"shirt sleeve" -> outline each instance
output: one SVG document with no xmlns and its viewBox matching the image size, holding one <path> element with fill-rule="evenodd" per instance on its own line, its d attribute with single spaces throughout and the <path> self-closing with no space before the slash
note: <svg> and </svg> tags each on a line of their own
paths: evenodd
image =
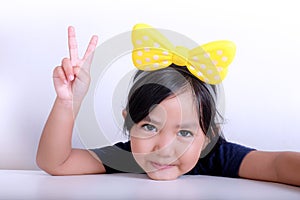
<svg viewBox="0 0 300 200">
<path fill-rule="evenodd" d="M 98 156 L 105 168 L 107 174 L 116 173 L 144 173 L 144 172 L 136 162 L 131 152 L 131 148 L 129 140 L 128 142 L 121 142 L 114 144 L 116 145 L 103 147 L 102 148 L 90 149 L 92 151 Z"/>
<path fill-rule="evenodd" d="M 247 147 L 237 144 L 229 142 L 223 139 L 221 139 L 212 151 L 207 155 L 203 158 L 199 159 L 198 163 L 196 165 L 188 174 L 197 174 L 217 176 L 230 177 L 235 177 L 233 178 L 239 177 L 238 173 L 241 164 L 244 158 L 247 154 L 255 149 Z"/>
</svg>

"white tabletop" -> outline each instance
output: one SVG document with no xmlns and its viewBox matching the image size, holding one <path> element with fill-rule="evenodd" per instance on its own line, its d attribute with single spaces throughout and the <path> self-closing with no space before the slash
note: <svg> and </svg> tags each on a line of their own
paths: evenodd
<svg viewBox="0 0 300 200">
<path fill-rule="evenodd" d="M 51 176 L 41 171 L 11 170 L 0 170 L 0 199 L 59 199 L 156 199 L 252 199 L 285 199 L 290 200 L 295 199 L 300 200 L 300 187 L 295 187 L 281 184 L 241 179 L 235 179 L 219 177 L 205 176 L 183 176 L 176 180 L 172 181 L 156 181 L 148 179 L 146 175 L 140 174 L 116 174 L 92 175 L 70 176 Z"/>
</svg>

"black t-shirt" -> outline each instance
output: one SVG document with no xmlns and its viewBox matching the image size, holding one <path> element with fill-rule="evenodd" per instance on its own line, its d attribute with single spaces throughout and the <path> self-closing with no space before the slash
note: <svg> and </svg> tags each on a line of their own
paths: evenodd
<svg viewBox="0 0 300 200">
<path fill-rule="evenodd" d="M 207 175 L 229 177 L 239 177 L 238 174 L 241 163 L 243 159 L 248 153 L 254 149 L 250 148 L 237 144 L 229 142 L 224 139 L 220 138 L 210 152 L 204 157 L 199 159 L 197 163 L 192 170 L 185 174 L 192 175 Z M 102 162 L 106 170 L 106 173 L 120 173 L 124 172 L 137 173 L 145 173 L 139 166 L 136 162 L 131 152 L 130 140 L 127 142 L 120 142 L 114 145 L 95 149 L 91 149 L 91 151 L 95 152 L 99 158 Z"/>
</svg>

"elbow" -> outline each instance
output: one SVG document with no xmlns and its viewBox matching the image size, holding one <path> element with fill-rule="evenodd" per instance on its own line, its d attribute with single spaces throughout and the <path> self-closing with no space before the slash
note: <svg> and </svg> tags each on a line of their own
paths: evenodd
<svg viewBox="0 0 300 200">
<path fill-rule="evenodd" d="M 58 173 L 60 172 L 55 169 L 50 167 L 48 167 L 42 164 L 37 163 L 37 166 L 43 171 L 52 176 L 60 176 L 64 174 Z"/>
<path fill-rule="evenodd" d="M 36 164 L 40 170 L 42 170 L 50 175 L 53 175 L 52 170 L 47 167 L 47 164 L 41 159 L 37 156 L 36 159 Z"/>
<path fill-rule="evenodd" d="M 40 152 L 37 152 L 36 159 L 35 161 L 37 166 L 42 170 L 45 171 L 44 168 L 45 170 L 45 165 L 43 161 L 42 156 L 38 153 Z"/>
<path fill-rule="evenodd" d="M 53 176 L 57 176 L 60 175 L 55 168 L 50 165 L 52 164 L 50 164 L 44 159 L 43 158 L 41 155 L 37 154 L 36 159 L 36 164 L 38 167 L 39 168 L 48 174 Z"/>
<path fill-rule="evenodd" d="M 291 152 L 281 152 L 277 157 L 275 161 L 276 171 L 276 178 L 277 178 L 276 182 L 279 182 L 293 185 L 300 186 L 300 175 L 299 171 L 300 167 L 300 155 L 299 153 Z"/>
</svg>

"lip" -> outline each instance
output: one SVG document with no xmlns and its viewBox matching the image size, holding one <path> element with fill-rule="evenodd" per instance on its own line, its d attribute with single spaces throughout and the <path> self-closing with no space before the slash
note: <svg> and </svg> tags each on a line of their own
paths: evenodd
<svg viewBox="0 0 300 200">
<path fill-rule="evenodd" d="M 155 162 L 151 162 L 153 161 L 150 162 L 152 166 L 156 169 L 161 170 L 169 169 L 175 166 L 176 165 L 168 164 L 163 164 Z"/>
</svg>

